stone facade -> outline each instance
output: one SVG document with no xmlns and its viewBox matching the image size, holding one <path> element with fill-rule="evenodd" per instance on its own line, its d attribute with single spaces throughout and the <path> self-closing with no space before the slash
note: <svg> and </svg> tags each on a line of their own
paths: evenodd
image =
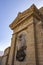
<svg viewBox="0 0 43 65">
<path fill-rule="evenodd" d="M 8 59 L 9 57 L 10 47 L 9 47 L 5 49 L 4 54 L 2 57 L 2 61 L 1 65 L 7 65 Z"/>
<path fill-rule="evenodd" d="M 37 9 L 37 7 L 33 4 L 30 8 L 23 12 L 21 13 L 20 11 L 19 13 L 15 20 L 9 25 L 10 27 L 13 31 L 12 37 L 11 40 L 11 45 L 10 52 L 7 50 L 6 50 L 4 55 L 6 55 L 8 51 L 8 55 L 7 57 L 5 56 L 4 60 L 5 58 L 4 62 L 2 58 L 2 62 L 5 63 L 1 65 L 43 65 L 43 7 L 39 9 Z M 7 60 L 7 64 L 6 62 Z"/>
<path fill-rule="evenodd" d="M 0 56 L 0 65 L 1 65 L 2 61 L 2 56 Z"/>
</svg>

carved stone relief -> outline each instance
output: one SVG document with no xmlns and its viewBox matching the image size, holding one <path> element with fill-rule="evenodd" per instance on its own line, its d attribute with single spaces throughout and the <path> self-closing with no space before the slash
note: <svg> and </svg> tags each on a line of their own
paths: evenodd
<svg viewBox="0 0 43 65">
<path fill-rule="evenodd" d="M 17 38 L 18 42 L 17 48 L 16 59 L 16 60 L 20 61 L 24 61 L 24 60 L 26 56 L 26 42 L 25 35 L 24 34 L 20 34 Z"/>
</svg>

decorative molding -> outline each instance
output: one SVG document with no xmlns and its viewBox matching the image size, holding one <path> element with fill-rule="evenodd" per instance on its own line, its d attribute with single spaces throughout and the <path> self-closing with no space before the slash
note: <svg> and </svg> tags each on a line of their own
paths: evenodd
<svg viewBox="0 0 43 65">
<path fill-rule="evenodd" d="M 23 12 L 18 14 L 18 15 L 14 21 L 9 25 L 12 30 L 20 23 L 28 17 L 33 16 L 34 15 L 37 19 L 41 20 L 39 19 L 43 20 L 43 16 L 39 11 L 34 4 L 30 7 L 30 8 Z"/>
</svg>

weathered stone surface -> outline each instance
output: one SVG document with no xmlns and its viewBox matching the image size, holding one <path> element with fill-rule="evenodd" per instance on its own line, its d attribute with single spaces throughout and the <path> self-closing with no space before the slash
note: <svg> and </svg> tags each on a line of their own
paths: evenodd
<svg viewBox="0 0 43 65">
<path fill-rule="evenodd" d="M 39 10 L 41 13 L 42 15 L 43 13 L 43 8 L 42 6 Z"/>
<path fill-rule="evenodd" d="M 1 65 L 2 61 L 2 56 L 0 56 L 0 65 Z"/>
<path fill-rule="evenodd" d="M 2 61 L 1 65 L 7 65 L 8 61 L 9 54 L 10 50 L 10 47 L 9 47 L 5 49 L 4 54 L 2 57 Z"/>
</svg>

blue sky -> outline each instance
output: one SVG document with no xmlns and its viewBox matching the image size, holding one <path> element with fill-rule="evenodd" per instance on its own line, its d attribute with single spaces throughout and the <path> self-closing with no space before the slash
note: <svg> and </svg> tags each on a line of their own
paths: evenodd
<svg viewBox="0 0 43 65">
<path fill-rule="evenodd" d="M 37 7 L 38 8 L 42 7 L 43 5 L 43 0 L 0 0 L 0 50 L 3 51 L 4 51 L 5 48 L 11 45 L 11 43 L 12 31 L 9 27 L 9 24 L 14 20 L 18 13 L 19 12 L 21 12 L 27 9 L 34 3 Z"/>
</svg>

